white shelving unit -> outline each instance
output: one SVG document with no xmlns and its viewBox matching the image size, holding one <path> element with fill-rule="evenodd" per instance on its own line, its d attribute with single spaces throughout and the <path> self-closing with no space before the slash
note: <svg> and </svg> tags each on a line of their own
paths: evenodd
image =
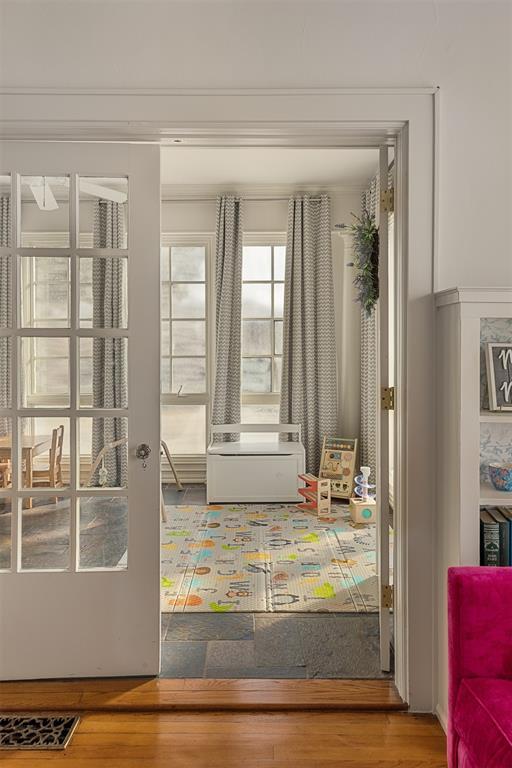
<svg viewBox="0 0 512 768">
<path fill-rule="evenodd" d="M 480 411 L 480 423 L 512 423 L 512 412 L 502 412 Z"/>
<path fill-rule="evenodd" d="M 500 320 L 512 318 L 512 288 L 458 288 L 436 293 L 436 412 L 437 416 L 436 457 L 436 561 L 435 566 L 438 614 L 437 627 L 438 687 L 440 702 L 446 702 L 447 678 L 447 627 L 446 584 L 448 567 L 458 565 L 479 565 L 479 513 L 481 505 L 512 504 L 512 493 L 497 492 L 489 483 L 481 484 L 480 471 L 481 429 L 503 431 L 503 424 L 509 427 L 512 446 L 512 412 L 482 411 L 480 390 L 481 342 L 482 319 Z"/>
<path fill-rule="evenodd" d="M 485 483 L 480 483 L 480 506 L 489 505 L 512 505 L 512 492 L 497 491 L 491 484 Z"/>
</svg>

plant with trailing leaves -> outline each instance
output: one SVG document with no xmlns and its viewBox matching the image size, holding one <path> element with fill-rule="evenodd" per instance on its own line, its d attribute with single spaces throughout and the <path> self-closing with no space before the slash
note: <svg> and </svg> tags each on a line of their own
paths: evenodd
<svg viewBox="0 0 512 768">
<path fill-rule="evenodd" d="M 375 306 L 379 296 L 379 236 L 378 229 L 368 211 L 364 210 L 360 218 L 353 213 L 356 222 L 348 227 L 352 235 L 353 243 L 354 260 L 348 266 L 354 267 L 356 271 L 354 282 L 357 292 L 356 299 L 369 315 Z"/>
</svg>

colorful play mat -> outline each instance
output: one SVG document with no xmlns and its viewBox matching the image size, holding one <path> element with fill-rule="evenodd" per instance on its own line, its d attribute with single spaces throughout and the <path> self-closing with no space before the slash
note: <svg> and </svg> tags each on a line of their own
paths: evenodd
<svg viewBox="0 0 512 768">
<path fill-rule="evenodd" d="M 351 522 L 347 507 L 333 504 L 330 518 L 321 519 L 301 511 L 293 505 L 242 504 L 238 505 L 166 506 L 167 523 L 162 523 L 161 571 L 161 612 L 374 612 L 378 610 L 378 582 L 376 572 L 376 528 L 374 524 L 355 524 Z"/>
</svg>

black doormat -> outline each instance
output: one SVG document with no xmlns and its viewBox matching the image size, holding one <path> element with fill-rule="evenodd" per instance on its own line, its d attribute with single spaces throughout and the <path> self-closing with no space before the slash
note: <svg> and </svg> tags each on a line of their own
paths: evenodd
<svg viewBox="0 0 512 768">
<path fill-rule="evenodd" d="M 0 714 L 0 750 L 60 750 L 66 748 L 80 719 L 78 716 L 66 714 L 58 715 Z"/>
</svg>

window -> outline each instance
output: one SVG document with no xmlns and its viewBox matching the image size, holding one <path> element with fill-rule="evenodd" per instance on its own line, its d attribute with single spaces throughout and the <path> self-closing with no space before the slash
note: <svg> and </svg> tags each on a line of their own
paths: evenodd
<svg viewBox="0 0 512 768">
<path fill-rule="evenodd" d="M 284 236 L 247 236 L 243 250 L 242 299 L 242 421 L 247 423 L 278 422 L 282 363 L 284 292 L 285 260 Z"/>
<path fill-rule="evenodd" d="M 214 235 L 170 234 L 162 235 L 161 262 L 161 333 L 162 347 L 161 372 L 162 438 L 168 442 L 171 451 L 187 474 L 194 471 L 190 457 L 205 456 L 210 413 L 214 336 L 210 320 L 213 316 L 214 298 L 211 276 L 213 272 Z M 282 348 L 285 258 L 285 234 L 249 235 L 244 237 L 242 288 L 242 421 L 248 423 L 279 423 L 279 413 Z"/>
<path fill-rule="evenodd" d="M 211 300 L 209 293 L 210 260 L 213 249 L 212 236 L 182 235 L 163 235 L 161 254 L 161 336 L 162 350 L 161 367 L 162 437 L 167 442 L 173 455 L 190 456 L 205 454 L 210 400 L 210 378 L 211 343 L 209 339 L 209 311 Z"/>
</svg>

